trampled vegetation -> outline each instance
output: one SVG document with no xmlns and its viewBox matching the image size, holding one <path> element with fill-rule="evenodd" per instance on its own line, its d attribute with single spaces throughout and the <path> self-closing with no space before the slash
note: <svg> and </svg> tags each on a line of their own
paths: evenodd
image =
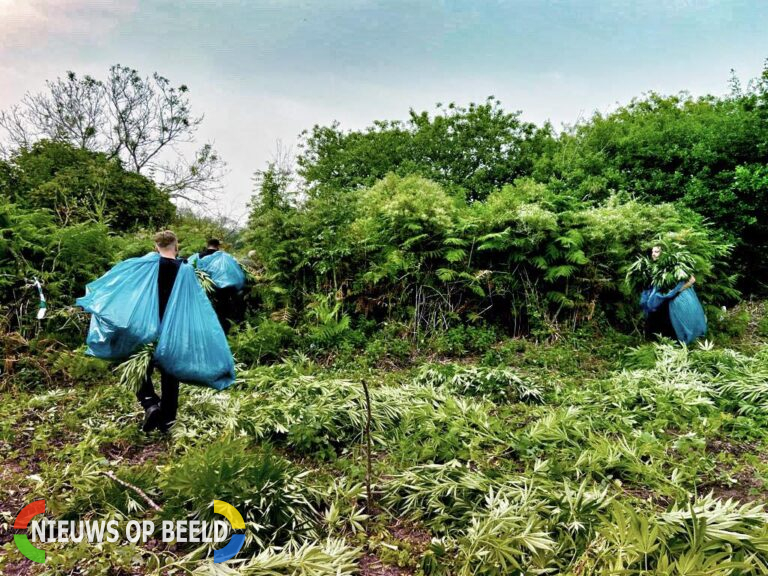
<svg viewBox="0 0 768 576">
<path fill-rule="evenodd" d="M 762 574 L 768 572 L 768 451 L 768 316 L 764 308 L 768 134 L 768 70 L 762 77 L 724 97 L 645 96 L 608 115 L 598 115 L 559 134 L 507 112 L 494 100 L 464 108 L 453 105 L 355 132 L 320 125 L 304 134 L 296 171 L 279 160 L 259 171 L 249 222 L 241 229 L 176 208 L 170 198 L 185 192 L 174 183 L 152 179 L 97 141 L 72 139 L 70 130 L 49 130 L 32 145 L 18 145 L 0 165 L 0 275 L 4 363 L 0 375 L 1 512 L 6 526 L 32 498 L 45 497 L 50 515 L 63 519 L 213 519 L 213 499 L 228 501 L 242 512 L 247 524 L 245 550 L 223 567 L 211 564 L 211 545 L 168 544 L 46 544 L 45 574 L 378 574 Z M 87 316 L 72 306 L 87 284 L 119 260 L 151 251 L 153 230 L 167 226 L 177 231 L 183 256 L 201 249 L 207 236 L 223 237 L 249 272 L 245 318 L 228 337 L 238 365 L 238 382 L 224 392 L 183 385 L 178 421 L 169 437 L 139 432 L 141 408 L 113 365 L 83 355 Z M 644 342 L 638 294 L 660 272 L 639 258 L 657 243 L 676 258 L 668 283 L 693 273 L 708 315 L 709 335 L 689 348 L 668 341 Z M 21 557 L 4 530 L 0 570 L 10 574 L 44 573 Z M 42 281 L 50 309 L 45 320 L 37 321 L 34 277 Z M 76 87 L 86 81 L 71 75 L 53 86 Z"/>
</svg>

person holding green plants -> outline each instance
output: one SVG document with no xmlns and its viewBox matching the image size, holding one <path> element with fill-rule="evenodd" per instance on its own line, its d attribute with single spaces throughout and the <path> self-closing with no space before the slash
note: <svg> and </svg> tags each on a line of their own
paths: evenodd
<svg viewBox="0 0 768 576">
<path fill-rule="evenodd" d="M 213 301 L 213 305 L 220 323 L 225 333 L 228 334 L 233 324 L 241 321 L 244 307 L 242 292 L 245 281 L 245 275 L 239 263 L 229 254 L 221 250 L 221 242 L 215 238 L 210 238 L 207 242 L 206 249 L 191 257 L 189 262 L 196 262 L 197 267 L 210 275 L 215 287 Z"/>
<path fill-rule="evenodd" d="M 646 319 L 645 334 L 648 339 L 658 336 L 675 339 L 688 345 L 706 332 L 706 317 L 693 287 L 696 280 L 694 275 L 690 273 L 694 259 L 682 249 L 677 251 L 666 250 L 660 245 L 654 245 L 651 251 L 651 258 L 642 257 L 630 268 L 630 272 L 639 272 L 650 282 L 650 286 L 642 291 L 640 302 Z"/>
</svg>

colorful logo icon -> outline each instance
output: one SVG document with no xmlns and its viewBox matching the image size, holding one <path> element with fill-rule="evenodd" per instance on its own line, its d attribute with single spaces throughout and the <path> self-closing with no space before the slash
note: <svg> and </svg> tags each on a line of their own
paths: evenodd
<svg viewBox="0 0 768 576">
<path fill-rule="evenodd" d="M 14 525 L 14 529 L 27 529 L 30 521 L 34 516 L 45 513 L 45 500 L 41 499 L 33 502 L 21 509 L 15 520 Z M 14 534 L 14 541 L 18 549 L 25 557 L 34 562 L 44 564 L 46 556 L 44 551 L 33 546 L 26 534 Z"/>
<path fill-rule="evenodd" d="M 244 520 L 238 510 L 228 503 L 218 500 L 214 500 L 214 513 L 223 515 L 229 522 L 233 530 L 243 530 L 246 528 Z M 245 540 L 245 534 L 239 533 L 234 533 L 229 542 L 224 548 L 214 551 L 214 563 L 222 563 L 234 557 L 240 550 L 244 544 Z"/>
</svg>

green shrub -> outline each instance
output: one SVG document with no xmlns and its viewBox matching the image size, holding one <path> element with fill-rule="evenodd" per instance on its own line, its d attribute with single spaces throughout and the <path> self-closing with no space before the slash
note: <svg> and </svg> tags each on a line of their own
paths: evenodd
<svg viewBox="0 0 768 576">
<path fill-rule="evenodd" d="M 70 382 L 91 385 L 105 384 L 113 381 L 112 365 L 107 361 L 85 355 L 83 348 L 75 351 L 62 351 L 56 354 L 52 364 L 53 371 L 58 375 L 62 376 Z"/>
<path fill-rule="evenodd" d="M 308 323 L 306 327 L 306 340 L 310 350 L 321 352 L 338 348 L 353 336 L 351 326 L 351 317 L 344 311 L 342 302 L 334 300 L 332 296 L 320 296 L 315 297 L 307 306 Z"/>
<path fill-rule="evenodd" d="M 447 364 L 445 365 L 424 365 L 414 379 L 414 384 L 444 387 L 456 395 L 485 398 L 496 402 L 507 401 L 542 401 L 542 392 L 540 388 L 521 378 L 513 370 L 506 368 L 489 368 L 472 366 L 466 367 Z"/>
<path fill-rule="evenodd" d="M 289 462 L 266 449 L 250 446 L 247 439 L 233 439 L 225 437 L 198 449 L 189 451 L 161 471 L 160 486 L 166 499 L 163 513 L 166 518 L 178 519 L 186 515 L 211 521 L 214 517 L 213 500 L 222 500 L 234 506 L 242 514 L 247 526 L 246 546 L 262 549 L 272 544 L 283 544 L 289 541 L 300 541 L 302 537 L 313 534 L 317 514 L 302 483 L 302 477 Z"/>
<path fill-rule="evenodd" d="M 493 326 L 476 326 L 460 324 L 435 336 L 430 343 L 430 348 L 437 353 L 452 356 L 460 356 L 470 353 L 485 353 L 497 342 L 497 332 Z"/>
<path fill-rule="evenodd" d="M 374 333 L 373 337 L 369 340 L 365 347 L 365 356 L 371 364 L 378 365 L 384 361 L 388 361 L 398 365 L 404 364 L 410 357 L 412 352 L 413 346 L 411 340 L 403 333 L 408 329 L 404 325 L 397 323 L 384 323 L 380 330 Z"/>
<path fill-rule="evenodd" d="M 757 328 L 757 332 L 760 336 L 764 338 L 768 338 L 768 315 L 761 318 L 758 322 Z"/>
<path fill-rule="evenodd" d="M 708 316 L 709 324 L 709 332 L 726 340 L 740 338 L 747 332 L 751 319 L 749 311 L 744 307 L 737 306 L 725 311 L 718 310 L 716 315 Z"/>
<path fill-rule="evenodd" d="M 268 319 L 264 319 L 255 327 L 248 323 L 243 324 L 235 328 L 230 335 L 229 339 L 232 352 L 237 361 L 250 365 L 279 360 L 285 352 L 289 349 L 296 339 L 296 331 L 288 325 Z"/>
</svg>

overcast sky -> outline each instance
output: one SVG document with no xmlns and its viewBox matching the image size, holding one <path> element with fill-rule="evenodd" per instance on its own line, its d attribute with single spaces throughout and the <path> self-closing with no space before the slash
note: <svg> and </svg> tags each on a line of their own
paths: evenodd
<svg viewBox="0 0 768 576">
<path fill-rule="evenodd" d="M 42 90 L 45 81 L 71 71 L 103 78 L 111 64 L 122 63 L 145 74 L 158 71 L 176 84 L 188 84 L 194 111 L 206 115 L 199 138 L 213 141 L 230 168 L 220 209 L 233 217 L 243 213 L 251 191 L 251 174 L 272 157 L 278 140 L 293 148 L 302 129 L 338 120 L 344 128 L 362 128 L 375 119 L 405 118 L 409 108 L 432 109 L 435 102 L 467 103 L 495 95 L 508 110 L 521 110 L 525 119 L 537 122 L 570 123 L 597 110 L 607 110 L 649 90 L 672 94 L 685 89 L 695 95 L 726 92 L 731 68 L 745 81 L 759 74 L 768 53 L 768 0 L 537 0 L 488 1 L 256 0 L 245 1 L 73 0 L 0 0 L 0 110 L 18 101 L 26 91 Z"/>
</svg>

